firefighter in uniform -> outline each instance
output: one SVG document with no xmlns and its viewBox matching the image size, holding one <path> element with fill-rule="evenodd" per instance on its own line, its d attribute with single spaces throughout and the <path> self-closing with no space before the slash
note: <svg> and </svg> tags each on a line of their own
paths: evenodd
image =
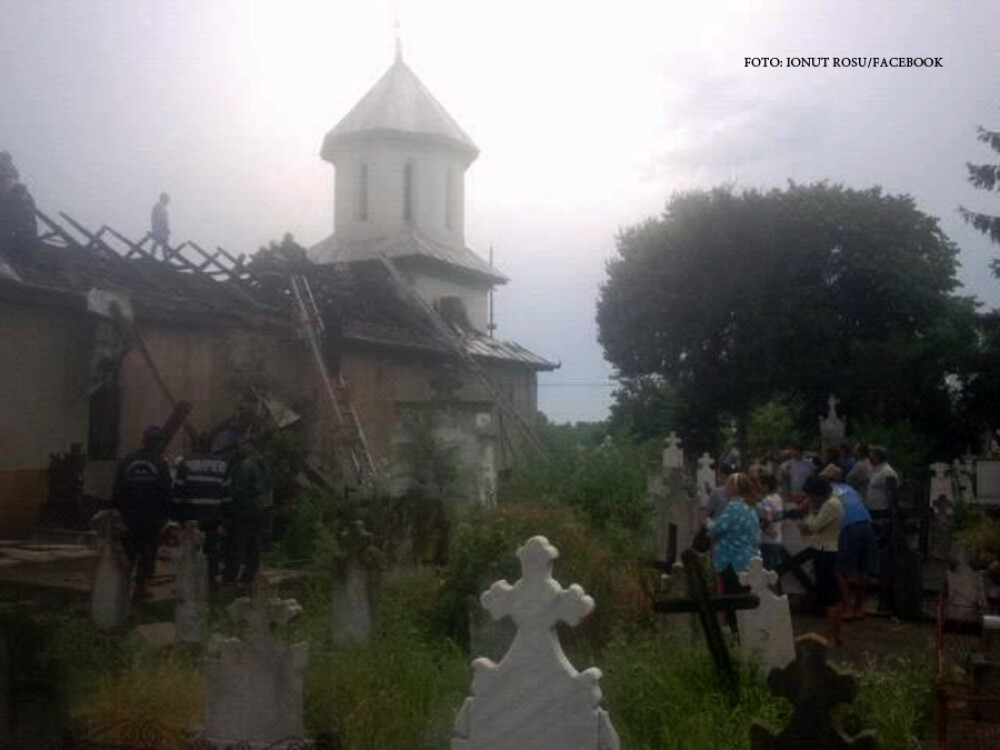
<svg viewBox="0 0 1000 750">
<path fill-rule="evenodd" d="M 203 551 L 208 559 L 209 579 L 211 585 L 215 584 L 220 571 L 222 551 L 219 531 L 223 521 L 223 515 L 230 501 L 230 483 L 227 461 L 211 452 L 209 435 L 201 434 L 196 441 L 195 450 L 191 455 L 184 457 L 177 467 L 174 488 L 174 518 L 182 523 L 186 521 L 197 521 L 203 534 Z"/>
<path fill-rule="evenodd" d="M 144 431 L 142 448 L 124 457 L 118 465 L 113 492 L 113 505 L 120 511 L 128 531 L 123 544 L 131 567 L 134 571 L 134 599 L 148 598 L 148 582 L 154 573 L 161 530 L 169 518 L 172 484 L 169 467 L 158 451 L 165 437 L 163 430 L 157 426 L 150 426 Z"/>
</svg>

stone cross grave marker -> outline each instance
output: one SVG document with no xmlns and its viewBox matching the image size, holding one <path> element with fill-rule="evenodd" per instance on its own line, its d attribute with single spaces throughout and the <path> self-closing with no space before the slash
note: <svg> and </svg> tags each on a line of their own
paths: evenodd
<svg viewBox="0 0 1000 750">
<path fill-rule="evenodd" d="M 367 642 L 371 633 L 371 618 L 367 570 L 361 562 L 352 556 L 347 563 L 346 571 L 341 575 L 334 575 L 332 602 L 332 640 L 335 646 L 343 646 Z"/>
<path fill-rule="evenodd" d="M 243 626 L 244 638 L 215 639 L 210 645 L 205 695 L 205 738 L 219 747 L 241 742 L 249 748 L 265 747 L 274 749 L 300 746 L 304 735 L 303 714 L 304 672 L 309 651 L 306 642 L 287 647 L 275 638 L 275 627 L 289 624 L 303 611 L 294 599 L 280 599 L 273 595 L 270 586 L 261 580 L 255 587 L 254 597 L 236 599 L 227 609 L 230 618 Z"/>
<path fill-rule="evenodd" d="M 202 643 L 202 615 L 208 594 L 208 579 L 207 560 L 202 550 L 203 535 L 197 521 L 187 521 L 182 528 L 179 537 L 179 545 L 176 560 L 175 588 L 176 592 L 175 619 L 176 637 L 179 642 L 190 643 Z"/>
<path fill-rule="evenodd" d="M 683 450 L 680 446 L 682 441 L 673 430 L 664 442 L 665 446 L 662 455 L 662 468 L 667 471 L 672 470 L 679 470 L 684 468 L 684 459 Z"/>
<path fill-rule="evenodd" d="M 741 654 L 745 660 L 759 659 L 764 675 L 769 674 L 772 669 L 784 668 L 795 659 L 794 634 L 787 595 L 777 596 L 770 588 L 778 579 L 777 573 L 764 569 L 761 558 L 753 557 L 748 571 L 740 574 L 740 583 L 750 587 L 751 592 L 760 599 L 760 607 L 738 611 L 737 618 L 739 629 Z"/>
<path fill-rule="evenodd" d="M 499 664 L 481 657 L 473 662 L 472 696 L 467 698 L 454 723 L 451 750 L 619 750 L 620 744 L 607 712 L 600 708 L 600 669 L 592 668 L 578 673 L 563 652 L 554 628 L 559 621 L 575 626 L 594 609 L 594 601 L 576 584 L 564 589 L 552 577 L 552 566 L 559 553 L 542 535 L 530 538 L 518 551 L 523 577 L 512 586 L 506 581 L 497 581 L 481 597 L 481 602 L 493 618 L 511 617 L 518 629 L 510 649 Z"/>
<path fill-rule="evenodd" d="M 756 594 L 746 594 L 711 596 L 699 556 L 695 550 L 689 548 L 682 553 L 682 564 L 673 566 L 674 575 L 684 572 L 688 591 L 688 598 L 669 599 L 653 602 L 654 611 L 665 614 L 691 612 L 697 613 L 708 647 L 719 673 L 734 687 L 737 676 L 728 651 L 717 616 L 717 612 L 746 610 L 757 607 L 760 601 Z"/>
<path fill-rule="evenodd" d="M 954 500 L 953 479 L 947 474 L 951 468 L 948 464 L 941 462 L 936 462 L 929 465 L 933 474 L 930 480 L 930 500 L 932 507 L 936 508 L 937 501 L 942 498 L 950 502 Z"/>
<path fill-rule="evenodd" d="M 833 725 L 830 711 L 836 704 L 852 702 L 857 692 L 856 680 L 850 675 L 840 672 L 827 664 L 828 647 L 825 640 L 814 634 L 806 634 L 796 640 L 796 660 L 786 667 L 772 671 L 767 680 L 771 693 L 788 699 L 792 705 L 792 717 L 786 729 L 776 731 L 757 721 L 751 725 L 751 750 L 850 750 L 875 750 L 876 738 L 874 731 L 864 731 L 852 738 L 847 737 Z"/>
<path fill-rule="evenodd" d="M 112 629 L 124 625 L 128 615 L 130 587 L 130 571 L 125 555 L 118 542 L 125 529 L 120 513 L 116 510 L 102 510 L 93 516 L 90 522 L 91 527 L 98 532 L 100 543 L 99 559 L 96 570 L 91 599 L 91 613 L 94 624 L 101 629 Z"/>
<path fill-rule="evenodd" d="M 712 467 L 715 462 L 713 458 L 706 452 L 698 459 L 698 467 L 696 473 L 696 480 L 697 490 L 696 495 L 699 499 L 707 496 L 716 486 L 716 472 Z"/>
<path fill-rule="evenodd" d="M 828 406 L 828 413 L 826 417 L 821 417 L 819 421 L 822 446 L 825 448 L 832 445 L 835 445 L 843 441 L 846 431 L 846 420 L 841 418 L 837 415 L 836 407 L 840 400 L 831 394 L 827 400 Z"/>
</svg>

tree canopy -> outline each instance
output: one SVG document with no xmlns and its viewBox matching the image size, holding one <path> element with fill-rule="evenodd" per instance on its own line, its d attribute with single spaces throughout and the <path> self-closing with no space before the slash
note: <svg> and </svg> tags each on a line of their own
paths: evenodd
<svg viewBox="0 0 1000 750">
<path fill-rule="evenodd" d="M 707 448 L 717 433 L 717 419 L 734 416 L 744 432 L 749 411 L 782 394 L 801 397 L 810 421 L 824 410 L 826 396 L 835 392 L 849 412 L 887 421 L 921 413 L 929 420 L 946 420 L 952 404 L 946 376 L 962 369 L 961 353 L 975 342 L 973 301 L 956 296 L 957 247 L 942 233 L 937 220 L 918 211 L 911 197 L 886 195 L 878 188 L 855 190 L 825 183 L 793 185 L 784 190 L 734 192 L 726 187 L 674 196 L 661 216 L 621 231 L 617 240 L 617 255 L 609 262 L 598 305 L 599 337 L 607 357 L 626 380 L 660 375 L 675 391 L 681 404 L 679 427 Z"/>
<path fill-rule="evenodd" d="M 1000 190 L 1000 164 L 978 164 L 967 163 L 968 179 L 971 184 L 978 189 L 989 191 Z M 965 220 L 977 230 L 986 235 L 994 242 L 1000 244 L 1000 217 L 974 211 L 961 207 L 960 212 Z M 988 130 L 980 126 L 978 130 L 978 140 L 986 144 L 996 152 L 1000 154 L 1000 132 Z M 992 267 L 994 274 L 1000 276 L 1000 260 L 993 260 Z"/>
</svg>

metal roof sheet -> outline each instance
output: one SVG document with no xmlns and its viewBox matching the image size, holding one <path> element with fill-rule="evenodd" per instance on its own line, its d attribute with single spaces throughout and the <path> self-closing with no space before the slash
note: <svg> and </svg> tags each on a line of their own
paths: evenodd
<svg viewBox="0 0 1000 750">
<path fill-rule="evenodd" d="M 507 278 L 468 248 L 447 245 L 434 241 L 414 228 L 393 236 L 347 242 L 339 241 L 332 235 L 313 246 L 309 252 L 311 259 L 321 263 L 375 261 L 383 254 L 393 260 L 410 257 L 420 257 L 433 259 L 485 277 L 495 283 L 506 283 Z"/>
<path fill-rule="evenodd" d="M 394 63 L 372 88 L 325 137 L 321 154 L 328 160 L 340 139 L 363 133 L 375 131 L 416 134 L 442 139 L 474 156 L 478 154 L 477 146 L 398 55 Z"/>
</svg>

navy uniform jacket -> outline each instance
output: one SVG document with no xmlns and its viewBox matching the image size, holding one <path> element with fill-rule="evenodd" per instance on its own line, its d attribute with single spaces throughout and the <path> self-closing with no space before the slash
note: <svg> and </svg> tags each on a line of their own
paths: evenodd
<svg viewBox="0 0 1000 750">
<path fill-rule="evenodd" d="M 119 464 L 116 475 L 113 494 L 113 505 L 121 511 L 125 523 L 130 527 L 142 526 L 146 527 L 159 526 L 166 522 L 169 516 L 172 483 L 168 465 L 163 458 L 147 450 L 139 450 L 123 458 Z"/>
</svg>

